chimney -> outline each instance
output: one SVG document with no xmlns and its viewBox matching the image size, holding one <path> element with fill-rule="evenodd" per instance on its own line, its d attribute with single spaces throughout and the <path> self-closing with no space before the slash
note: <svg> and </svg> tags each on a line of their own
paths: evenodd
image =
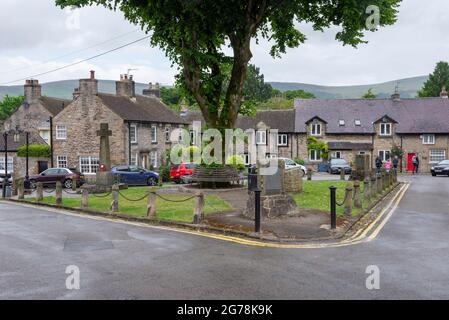
<svg viewBox="0 0 449 320">
<path fill-rule="evenodd" d="M 35 102 L 41 98 L 41 86 L 38 81 L 39 80 L 35 80 L 31 79 L 32 80 L 26 80 L 26 82 L 24 86 L 24 93 L 25 101 L 29 103 Z"/>
<path fill-rule="evenodd" d="M 186 100 L 184 97 L 181 102 L 180 109 L 180 116 L 183 117 L 187 116 L 189 113 L 189 111 Z"/>
<path fill-rule="evenodd" d="M 397 90 L 395 93 L 391 95 L 391 99 L 394 101 L 399 101 L 401 100 L 400 95 L 400 94 Z"/>
<path fill-rule="evenodd" d="M 161 94 L 160 93 L 160 87 L 159 83 L 152 84 L 150 81 L 149 86 L 149 88 L 143 90 L 143 95 L 153 97 L 160 98 Z"/>
<path fill-rule="evenodd" d="M 73 100 L 75 100 L 79 97 L 80 93 L 80 92 L 79 88 L 75 88 L 73 94 Z"/>
<path fill-rule="evenodd" d="M 444 99 L 448 99 L 448 93 L 445 86 L 443 86 L 441 91 L 440 93 L 440 97 Z"/>
<path fill-rule="evenodd" d="M 116 81 L 116 93 L 118 96 L 135 97 L 135 82 L 133 81 L 133 77 L 132 75 L 124 74 L 120 75 L 120 81 Z"/>
<path fill-rule="evenodd" d="M 95 71 L 90 71 L 90 78 L 88 79 L 80 79 L 79 82 L 79 88 L 78 95 L 97 95 L 98 93 L 98 80 L 95 79 Z"/>
</svg>

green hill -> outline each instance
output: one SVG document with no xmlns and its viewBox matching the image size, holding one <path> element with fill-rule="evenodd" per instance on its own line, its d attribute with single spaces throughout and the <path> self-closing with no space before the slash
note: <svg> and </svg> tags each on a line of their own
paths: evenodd
<svg viewBox="0 0 449 320">
<path fill-rule="evenodd" d="M 303 83 L 269 82 L 273 87 L 281 91 L 302 89 L 312 93 L 318 98 L 359 98 L 371 88 L 376 95 L 380 98 L 389 97 L 394 92 L 397 81 L 399 83 L 399 90 L 402 97 L 415 97 L 418 90 L 422 87 L 424 82 L 427 80 L 428 76 L 421 76 L 417 77 L 409 78 L 371 85 L 349 86 L 323 86 Z M 42 85 L 43 94 L 48 96 L 71 99 L 74 88 L 78 86 L 78 80 L 66 80 L 46 83 Z M 5 95 L 23 95 L 23 85 L 17 86 L 0 86 L 0 100 Z M 99 91 L 106 93 L 115 93 L 115 81 L 109 80 L 99 80 Z M 136 92 L 141 94 L 143 89 L 147 88 L 148 84 L 136 83 Z"/>
</svg>

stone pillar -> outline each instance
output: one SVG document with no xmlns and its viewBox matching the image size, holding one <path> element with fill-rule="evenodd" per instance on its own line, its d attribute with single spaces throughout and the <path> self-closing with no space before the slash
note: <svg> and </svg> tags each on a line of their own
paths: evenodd
<svg viewBox="0 0 449 320">
<path fill-rule="evenodd" d="M 155 191 L 156 193 L 156 188 L 154 187 L 149 187 L 149 191 L 147 201 L 147 217 L 150 218 L 155 218 L 156 216 L 156 196 Z"/>
<path fill-rule="evenodd" d="M 349 217 L 352 213 L 352 209 L 353 193 L 353 188 L 351 184 L 349 182 L 345 190 L 344 213 L 345 215 L 349 215 Z"/>
<path fill-rule="evenodd" d="M 360 209 L 362 208 L 362 203 L 360 185 L 360 181 L 356 180 L 355 182 L 354 180 L 354 207 Z"/>
<path fill-rule="evenodd" d="M 310 168 L 308 168 L 307 171 L 307 180 L 310 181 L 312 180 L 313 170 Z"/>
<path fill-rule="evenodd" d="M 81 208 L 86 209 L 89 207 L 89 193 L 87 189 L 83 189 L 82 192 L 81 204 Z"/>
<path fill-rule="evenodd" d="M 75 177 L 73 178 L 72 179 L 72 191 L 76 191 L 77 189 L 77 183 L 78 185 L 77 180 L 77 178 Z"/>
<path fill-rule="evenodd" d="M 61 181 L 57 181 L 56 184 L 55 192 L 55 196 L 56 198 L 55 203 L 57 206 L 61 206 L 62 204 L 62 183 Z"/>
<path fill-rule="evenodd" d="M 340 172 L 340 180 L 345 181 L 345 172 L 346 171 L 342 170 Z"/>
<path fill-rule="evenodd" d="M 364 181 L 364 202 L 367 207 L 371 202 L 371 196 L 370 183 L 370 179 L 368 178 L 367 177 Z"/>
<path fill-rule="evenodd" d="M 204 207 L 205 203 L 204 198 L 204 194 L 201 192 L 197 192 L 196 195 L 195 202 L 194 215 L 194 219 L 193 223 L 195 224 L 199 224 L 203 223 L 204 217 Z"/>
<path fill-rule="evenodd" d="M 371 176 L 370 180 L 371 182 L 370 190 L 371 192 L 371 200 L 374 200 L 376 198 L 377 194 L 377 180 L 375 176 Z"/>
<path fill-rule="evenodd" d="M 383 170 L 382 173 L 382 191 L 386 190 L 388 189 L 387 178 L 387 174 L 385 170 Z"/>
<path fill-rule="evenodd" d="M 116 184 L 115 183 L 112 187 L 112 198 L 111 209 L 112 213 L 116 213 L 119 212 L 119 186 Z"/>
<path fill-rule="evenodd" d="M 37 182 L 36 185 L 36 201 L 38 202 L 42 202 L 43 200 L 43 183 L 41 182 Z"/>
<path fill-rule="evenodd" d="M 380 174 L 379 173 L 376 177 L 377 193 L 378 194 L 382 194 L 383 189 L 382 184 L 382 178 Z"/>
<path fill-rule="evenodd" d="M 25 189 L 24 186 L 24 180 L 22 179 L 21 178 L 18 182 L 18 198 L 19 200 L 23 200 L 24 198 Z"/>
</svg>

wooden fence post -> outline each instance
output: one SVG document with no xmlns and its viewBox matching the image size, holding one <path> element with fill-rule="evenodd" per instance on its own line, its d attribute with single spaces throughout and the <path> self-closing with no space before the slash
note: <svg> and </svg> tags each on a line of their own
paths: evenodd
<svg viewBox="0 0 449 320">
<path fill-rule="evenodd" d="M 196 193 L 195 202 L 194 215 L 194 219 L 193 223 L 196 224 L 200 224 L 203 222 L 204 218 L 204 204 L 205 206 L 204 194 L 200 191 Z"/>
<path fill-rule="evenodd" d="M 147 202 L 147 217 L 150 218 L 155 218 L 156 216 L 156 196 L 155 191 L 156 193 L 156 188 L 154 187 L 149 187 L 149 190 Z"/>
<path fill-rule="evenodd" d="M 116 213 L 119 212 L 119 186 L 116 184 L 115 183 L 112 187 L 112 198 L 111 209 L 112 213 Z"/>
<path fill-rule="evenodd" d="M 57 181 L 56 184 L 55 192 L 55 196 L 56 198 L 55 203 L 57 206 L 61 206 L 62 204 L 62 183 L 61 181 Z"/>
<path fill-rule="evenodd" d="M 86 209 L 89 207 L 89 193 L 88 189 L 82 189 L 81 208 Z"/>
<path fill-rule="evenodd" d="M 41 182 L 37 182 L 36 185 L 36 201 L 38 202 L 42 202 L 43 200 L 43 183 Z"/>
</svg>

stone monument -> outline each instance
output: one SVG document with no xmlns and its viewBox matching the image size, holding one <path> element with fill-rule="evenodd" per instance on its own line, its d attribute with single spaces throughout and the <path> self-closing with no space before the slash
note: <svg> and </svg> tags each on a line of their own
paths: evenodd
<svg viewBox="0 0 449 320">
<path fill-rule="evenodd" d="M 370 177 L 371 171 L 371 166 L 370 155 L 366 154 L 362 154 L 364 155 L 356 155 L 355 162 L 355 168 L 353 168 L 351 175 L 351 180 L 353 180 L 364 181 L 365 179 Z"/>
<path fill-rule="evenodd" d="M 109 137 L 112 136 L 112 132 L 113 131 L 109 130 L 108 123 L 100 123 L 100 130 L 96 132 L 100 139 L 99 167 L 99 169 L 96 174 L 96 185 L 103 187 L 108 187 L 112 186 L 113 182 L 113 176 L 111 170 L 110 150 Z"/>
<path fill-rule="evenodd" d="M 277 172 L 271 175 L 265 175 L 265 176 L 258 174 L 258 185 L 261 190 L 261 218 L 273 218 L 285 215 L 292 215 L 296 213 L 297 206 L 293 199 L 286 191 L 284 180 L 285 174 L 285 164 L 284 160 L 278 159 L 278 168 Z M 250 191 L 249 190 L 249 195 L 246 208 L 244 211 L 244 215 L 250 218 L 254 218 L 255 214 L 255 193 Z"/>
</svg>

